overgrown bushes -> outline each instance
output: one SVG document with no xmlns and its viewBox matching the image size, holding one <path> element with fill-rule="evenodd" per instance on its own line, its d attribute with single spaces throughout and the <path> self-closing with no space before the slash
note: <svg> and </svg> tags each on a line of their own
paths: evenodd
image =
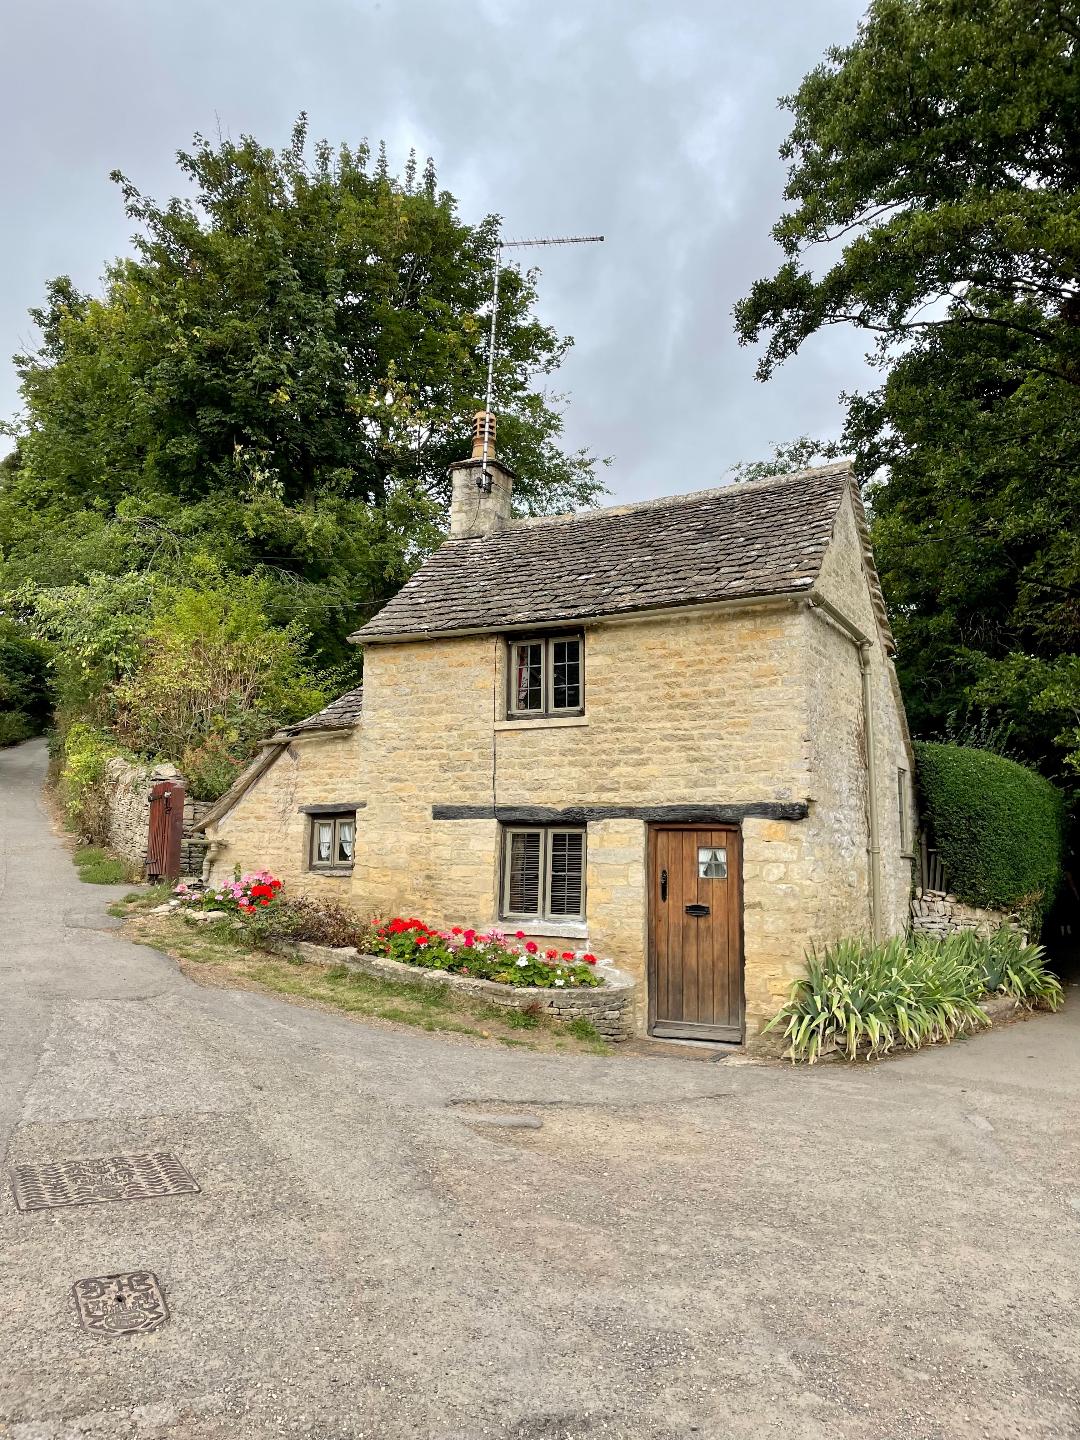
<svg viewBox="0 0 1080 1440">
<path fill-rule="evenodd" d="M 32 636 L 21 626 L 9 620 L 0 619 L 0 747 L 15 744 L 41 733 L 49 721 L 53 705 L 53 695 L 50 646 Z"/>
<path fill-rule="evenodd" d="M 1021 909 L 1037 921 L 1050 905 L 1060 882 L 1064 831 L 1063 795 L 1048 781 L 1025 766 L 986 750 L 935 743 L 915 745 L 921 808 L 943 863 L 949 887 L 965 903 L 1003 910 Z"/>
<path fill-rule="evenodd" d="M 1061 984 L 1046 969 L 1043 950 L 1007 928 L 984 940 L 971 932 L 941 940 L 900 936 L 879 945 L 863 939 L 847 939 L 809 956 L 806 977 L 793 984 L 789 1000 L 765 1030 L 783 1029 L 790 1058 L 811 1063 L 828 1050 L 838 1049 L 851 1059 L 885 1053 L 899 1046 L 915 1049 L 988 1024 L 979 1002 L 984 995 L 995 992 L 1008 995 L 1029 1006 L 1056 1009 L 1062 1002 Z"/>
<path fill-rule="evenodd" d="M 105 844 L 109 837 L 109 788 L 106 780 L 105 765 L 110 758 L 124 753 L 110 735 L 82 722 L 71 725 L 57 747 L 58 772 L 57 786 L 68 826 L 80 836 L 93 843 Z"/>
</svg>

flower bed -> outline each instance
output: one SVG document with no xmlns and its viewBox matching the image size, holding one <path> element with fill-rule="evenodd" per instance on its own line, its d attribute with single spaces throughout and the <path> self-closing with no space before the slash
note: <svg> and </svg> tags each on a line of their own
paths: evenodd
<svg viewBox="0 0 1080 1440">
<path fill-rule="evenodd" d="M 537 988 L 591 988 L 605 985 L 604 977 L 596 971 L 597 959 L 593 954 L 553 948 L 542 949 L 521 930 L 510 937 L 496 928 L 483 933 L 457 926 L 440 931 L 417 919 L 397 917 L 376 926 L 369 944 L 370 952 L 402 963 L 514 986 Z"/>
<path fill-rule="evenodd" d="M 632 1037 L 635 984 L 631 977 L 602 961 L 603 986 L 544 986 L 512 985 L 477 978 L 473 976 L 408 964 L 348 947 L 342 948 L 300 943 L 295 947 L 303 958 L 317 964 L 343 966 L 374 978 L 398 984 L 446 987 L 469 998 L 502 1009 L 547 1016 L 561 1024 L 586 1019 L 603 1039 L 618 1042 Z"/>
<path fill-rule="evenodd" d="M 230 911 L 251 915 L 271 906 L 278 897 L 283 883 L 266 870 L 241 876 L 238 867 L 234 880 L 216 888 L 204 888 L 182 882 L 175 887 L 174 894 L 183 906 Z"/>
</svg>

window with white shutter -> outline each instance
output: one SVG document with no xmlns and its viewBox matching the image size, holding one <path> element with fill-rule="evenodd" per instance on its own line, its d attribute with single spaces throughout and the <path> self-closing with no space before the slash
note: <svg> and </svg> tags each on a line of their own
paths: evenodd
<svg viewBox="0 0 1080 1440">
<path fill-rule="evenodd" d="M 506 919 L 581 920 L 585 918 L 585 879 L 586 837 L 584 829 L 544 828 L 515 828 L 506 830 L 503 893 L 503 913 Z"/>
</svg>

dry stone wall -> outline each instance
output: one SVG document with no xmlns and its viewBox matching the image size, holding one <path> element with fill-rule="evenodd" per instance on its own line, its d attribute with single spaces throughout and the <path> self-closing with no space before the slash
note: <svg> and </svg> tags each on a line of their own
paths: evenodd
<svg viewBox="0 0 1080 1440">
<path fill-rule="evenodd" d="M 174 780 L 182 784 L 184 779 L 175 768 L 166 764 L 152 766 L 130 761 L 120 756 L 106 760 L 105 773 L 108 790 L 108 847 L 140 870 L 146 866 L 151 787 L 158 781 Z M 181 873 L 186 876 L 198 876 L 201 872 L 205 847 L 198 836 L 193 835 L 193 827 L 209 808 L 209 802 L 196 800 L 185 795 L 183 837 L 181 852 Z"/>
<path fill-rule="evenodd" d="M 352 947 L 336 948 L 300 943 L 296 948 L 307 959 L 319 964 L 344 965 L 375 978 L 408 984 L 444 986 L 501 1009 L 521 1011 L 539 1009 L 561 1023 L 586 1018 L 605 1039 L 616 1041 L 628 1039 L 633 1033 L 634 982 L 631 977 L 608 965 L 597 967 L 605 982 L 602 987 L 561 989 L 506 985 L 451 973 L 407 965 L 387 958 L 364 954 Z"/>
<path fill-rule="evenodd" d="M 972 932 L 985 938 L 1006 926 L 1023 932 L 1022 924 L 1019 915 L 966 905 L 954 895 L 942 891 L 924 890 L 920 888 L 915 890 L 911 905 L 911 929 L 913 933 L 943 939 L 954 934 Z"/>
</svg>

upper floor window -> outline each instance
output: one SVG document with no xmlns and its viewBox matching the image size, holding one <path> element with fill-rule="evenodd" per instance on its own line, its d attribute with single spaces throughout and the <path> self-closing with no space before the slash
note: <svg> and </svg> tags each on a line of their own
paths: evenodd
<svg viewBox="0 0 1080 1440">
<path fill-rule="evenodd" d="M 583 639 L 580 634 L 564 634 L 509 641 L 510 656 L 508 712 L 511 717 L 535 717 L 580 714 L 584 710 Z"/>
</svg>

